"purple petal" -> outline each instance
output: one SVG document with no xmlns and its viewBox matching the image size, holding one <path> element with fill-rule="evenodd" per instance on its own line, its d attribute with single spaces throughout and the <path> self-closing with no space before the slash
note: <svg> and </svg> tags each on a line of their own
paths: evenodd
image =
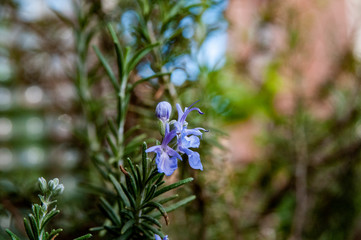
<svg viewBox="0 0 361 240">
<path fill-rule="evenodd" d="M 159 158 L 156 159 L 157 169 L 158 167 L 158 172 L 163 173 L 165 173 L 165 175 L 170 176 L 177 168 L 177 159 L 178 158 L 174 157 L 169 158 L 168 154 L 166 152 L 162 152 L 162 153 Z"/>
<path fill-rule="evenodd" d="M 182 146 L 186 148 L 198 148 L 200 144 L 200 142 L 199 138 L 193 135 L 189 137 L 185 136 L 182 139 Z"/>
<path fill-rule="evenodd" d="M 199 112 L 201 114 L 205 114 L 198 108 L 189 108 L 191 107 L 187 108 L 186 110 L 179 121 L 182 122 L 184 122 L 187 116 L 190 112 L 195 110 Z M 194 103 L 191 105 L 192 106 Z"/>
<path fill-rule="evenodd" d="M 178 104 L 176 104 L 176 106 L 178 113 L 178 120 L 179 122 L 182 117 L 183 115 L 184 114 L 180 105 Z"/>
<path fill-rule="evenodd" d="M 201 162 L 199 153 L 197 152 L 195 152 L 191 151 L 193 152 L 189 155 L 188 156 L 189 165 L 194 169 L 198 169 L 203 170 L 203 167 Z"/>
<path fill-rule="evenodd" d="M 191 135 L 199 136 L 203 134 L 202 132 L 197 129 L 186 129 L 185 128 L 184 133 L 186 136 Z"/>
<path fill-rule="evenodd" d="M 201 100 L 198 100 L 196 101 L 189 106 L 188 109 L 190 108 L 198 102 Z"/>
<path fill-rule="evenodd" d="M 160 236 L 156 234 L 155 235 L 155 240 L 162 240 Z"/>
<path fill-rule="evenodd" d="M 195 111 L 195 110 L 199 112 L 199 114 L 205 114 L 198 108 L 192 108 L 188 110 L 189 112 L 194 111 Z"/>
<path fill-rule="evenodd" d="M 198 169 L 203 170 L 203 166 L 202 166 L 199 153 L 189 150 L 188 148 L 180 147 L 180 150 L 186 154 L 187 154 L 188 158 L 189 165 L 194 169 Z"/>
<path fill-rule="evenodd" d="M 165 128 L 165 135 L 166 135 L 170 132 L 170 128 L 169 123 L 166 123 Z"/>
<path fill-rule="evenodd" d="M 165 134 L 165 136 L 163 140 L 162 145 L 163 147 L 167 146 L 170 141 L 174 138 L 177 132 L 177 130 L 175 129 L 170 132 Z"/>
<path fill-rule="evenodd" d="M 183 159 L 181 157 L 178 153 L 178 152 L 168 146 L 167 145 L 166 152 L 167 154 L 173 157 L 175 157 L 181 160 Z"/>
<path fill-rule="evenodd" d="M 208 132 L 210 131 L 203 128 L 197 127 L 199 128 L 194 128 L 194 129 L 199 130 L 206 131 L 204 132 Z"/>
<path fill-rule="evenodd" d="M 177 122 L 174 123 L 174 126 L 177 132 L 177 134 L 181 133 L 183 129 L 183 124 L 177 121 Z"/>
<path fill-rule="evenodd" d="M 157 153 L 161 151 L 161 145 L 157 145 L 152 147 L 151 147 L 145 150 L 146 153 L 152 152 L 156 152 Z"/>
</svg>

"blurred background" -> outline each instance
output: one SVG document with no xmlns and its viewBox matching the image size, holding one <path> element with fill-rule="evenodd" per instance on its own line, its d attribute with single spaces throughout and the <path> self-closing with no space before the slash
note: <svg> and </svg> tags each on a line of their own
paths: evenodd
<svg viewBox="0 0 361 240">
<path fill-rule="evenodd" d="M 132 75 L 133 80 L 153 75 L 157 68 L 173 71 L 170 79 L 177 92 L 175 99 L 183 103 L 184 107 L 197 100 L 205 116 L 192 116 L 191 125 L 207 128 L 211 131 L 205 134 L 201 153 L 204 171 L 191 173 L 183 166 L 173 178 L 191 175 L 196 179 L 192 186 L 184 189 L 184 194 L 192 193 L 197 195 L 197 200 L 170 215 L 171 225 L 163 228 L 172 240 L 191 239 L 361 239 L 361 93 L 361 2 L 357 0 L 284 1 L 280 0 L 191 0 L 184 4 L 207 3 L 205 7 L 194 7 L 180 14 L 169 27 L 160 37 L 180 33 L 164 46 L 161 64 L 156 66 L 146 58 Z M 62 211 L 55 224 L 65 229 L 59 239 L 70 239 L 103 222 L 91 192 L 80 186 L 88 182 L 97 183 L 98 176 L 88 157 L 88 144 L 83 135 L 86 120 L 93 120 L 96 126 L 102 126 L 106 120 L 104 116 L 113 116 L 112 100 L 109 96 L 112 90 L 91 46 L 96 44 L 115 63 L 110 37 L 105 28 L 105 21 L 114 22 L 123 44 L 136 48 L 141 46 L 139 31 L 139 10 L 135 1 L 119 0 L 92 1 L 58 0 L 1 0 L 0 5 L 0 239 L 7 239 L 4 230 L 10 228 L 24 235 L 22 220 L 37 197 L 35 184 L 38 177 L 59 177 L 67 189 L 59 202 L 59 207 Z M 135 131 L 134 135 L 146 133 L 148 137 L 156 137 L 154 116 L 153 112 L 157 102 L 168 98 L 161 84 L 151 81 L 134 88 L 126 128 L 140 125 L 143 130 Z M 85 66 L 89 82 L 89 93 L 95 101 L 91 116 L 84 115 L 82 98 L 75 77 L 79 72 L 79 66 Z M 162 7 L 149 20 L 156 27 L 162 20 Z"/>
</svg>

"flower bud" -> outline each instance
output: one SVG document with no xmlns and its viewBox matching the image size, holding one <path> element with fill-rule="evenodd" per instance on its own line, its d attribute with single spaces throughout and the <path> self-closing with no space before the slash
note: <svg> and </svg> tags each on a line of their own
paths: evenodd
<svg viewBox="0 0 361 240">
<path fill-rule="evenodd" d="M 64 190 L 64 185 L 62 184 L 58 184 L 60 185 L 57 185 L 53 192 L 54 196 L 56 196 L 62 194 Z"/>
<path fill-rule="evenodd" d="M 165 122 L 169 120 L 172 109 L 171 105 L 167 102 L 165 101 L 159 102 L 156 108 L 156 114 L 157 118 L 163 122 Z"/>
<path fill-rule="evenodd" d="M 50 191 L 54 191 L 58 185 L 59 183 L 59 179 L 57 178 L 53 178 L 55 179 L 50 180 L 48 184 Z"/>
<path fill-rule="evenodd" d="M 46 180 L 42 177 L 41 176 L 38 180 L 39 186 L 42 193 L 46 193 L 48 190 L 47 184 Z"/>
</svg>

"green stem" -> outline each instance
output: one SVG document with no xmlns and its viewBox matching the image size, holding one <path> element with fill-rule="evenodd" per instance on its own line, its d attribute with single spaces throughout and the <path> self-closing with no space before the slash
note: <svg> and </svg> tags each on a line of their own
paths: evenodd
<svg viewBox="0 0 361 240">
<path fill-rule="evenodd" d="M 129 97 L 126 95 L 127 91 L 126 92 L 127 88 L 128 77 L 125 73 L 121 78 L 121 83 L 118 94 L 118 154 L 117 159 L 122 159 L 124 154 L 124 140 L 125 142 L 124 135 L 124 130 L 126 118 L 129 102 Z"/>
</svg>

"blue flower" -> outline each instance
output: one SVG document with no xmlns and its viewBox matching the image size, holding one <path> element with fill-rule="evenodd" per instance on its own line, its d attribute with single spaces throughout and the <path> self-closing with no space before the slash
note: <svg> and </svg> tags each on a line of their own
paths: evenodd
<svg viewBox="0 0 361 240">
<path fill-rule="evenodd" d="M 180 155 L 173 149 L 168 146 L 169 142 L 174 138 L 176 134 L 176 130 L 169 131 L 169 124 L 166 124 L 165 135 L 161 144 L 161 145 L 154 146 L 147 149 L 146 152 L 155 152 L 156 154 L 156 162 L 158 170 L 158 172 L 163 173 L 165 173 L 165 175 L 170 176 L 177 168 L 177 159 L 182 159 Z"/>
<path fill-rule="evenodd" d="M 201 128 L 188 129 L 188 124 L 186 121 L 188 114 L 193 111 L 198 111 L 199 115 L 204 113 L 198 108 L 192 107 L 196 102 L 190 105 L 189 107 L 182 110 L 179 104 L 175 105 L 178 111 L 178 121 L 173 120 L 169 123 L 169 117 L 172 110 L 171 105 L 167 102 L 163 101 L 158 104 L 156 108 L 156 114 L 159 120 L 161 120 L 161 133 L 164 137 L 162 143 L 159 145 L 148 148 L 145 152 L 152 152 L 156 153 L 156 161 L 158 172 L 163 173 L 169 177 L 178 167 L 177 163 L 178 159 L 183 160 L 179 154 L 179 153 L 186 154 L 190 165 L 193 169 L 197 169 L 204 170 L 201 162 L 199 153 L 192 150 L 189 148 L 198 148 L 200 144 L 200 139 L 202 136 L 202 131 L 206 131 L 205 129 Z M 175 150 L 168 146 L 169 142 L 176 136 L 177 138 L 177 148 Z M 173 129 L 171 132 L 169 124 L 171 124 Z"/>
<path fill-rule="evenodd" d="M 198 153 L 191 150 L 188 148 L 198 148 L 200 143 L 199 137 L 198 136 L 202 137 L 202 131 L 206 131 L 205 129 L 201 128 L 187 129 L 188 123 L 185 121 L 188 115 L 192 111 L 198 111 L 198 113 L 203 114 L 199 108 L 191 108 L 196 102 L 186 108 L 183 112 L 179 104 L 176 105 L 178 112 L 178 121 L 174 123 L 175 128 L 177 136 L 177 140 L 178 148 L 179 152 L 183 153 L 187 155 L 190 166 L 194 169 L 198 169 L 203 170 L 203 167 L 201 163 L 200 157 Z"/>
<path fill-rule="evenodd" d="M 187 117 L 190 112 L 195 110 L 199 112 L 201 114 L 205 114 L 198 108 L 192 108 L 193 105 L 199 101 L 196 101 L 187 108 L 186 107 L 184 112 L 183 112 L 180 105 L 178 104 L 176 104 L 176 106 L 178 113 L 178 122 L 180 125 L 187 124 L 187 122 L 185 121 Z"/>
<path fill-rule="evenodd" d="M 177 120 L 174 124 L 178 136 L 182 134 L 189 135 L 191 135 L 202 136 L 202 132 L 199 131 L 201 130 L 206 131 L 206 130 L 202 128 L 188 129 L 187 128 L 188 123 L 185 121 L 188 115 L 191 111 L 198 111 L 199 114 L 205 114 L 198 108 L 192 108 L 193 105 L 199 101 L 196 101 L 187 108 L 186 107 L 184 112 L 183 112 L 181 107 L 178 103 L 176 106 L 178 113 L 178 122 Z"/>
<path fill-rule="evenodd" d="M 157 118 L 163 122 L 165 122 L 169 120 L 171 112 L 172 112 L 172 108 L 170 104 L 171 103 L 169 103 L 165 101 L 161 101 L 163 102 L 159 102 L 156 108 L 156 114 Z"/>
<path fill-rule="evenodd" d="M 162 239 L 159 235 L 155 234 L 155 240 L 169 240 L 168 237 L 169 236 L 166 236 Z"/>
<path fill-rule="evenodd" d="M 203 167 L 201 162 L 199 153 L 193 151 L 188 148 L 198 148 L 199 146 L 200 141 L 198 137 L 194 135 L 189 136 L 185 133 L 187 129 L 183 129 L 178 140 L 178 148 L 179 152 L 186 154 L 188 157 L 188 161 L 190 166 L 194 169 L 198 169 L 203 170 Z"/>
</svg>

